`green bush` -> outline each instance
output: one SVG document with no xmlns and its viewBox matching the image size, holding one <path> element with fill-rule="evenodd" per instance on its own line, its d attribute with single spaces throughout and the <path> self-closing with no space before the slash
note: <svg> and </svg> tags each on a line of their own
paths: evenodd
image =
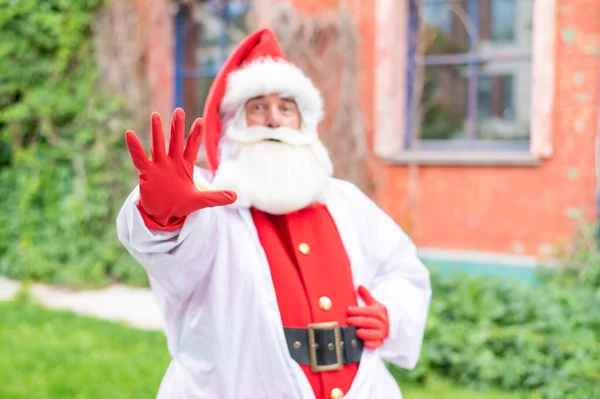
<svg viewBox="0 0 600 399">
<path fill-rule="evenodd" d="M 570 243 L 560 250 L 557 255 L 560 259 L 560 266 L 557 273 L 548 274 L 544 276 L 544 279 L 553 281 L 563 286 L 579 289 L 583 287 L 600 289 L 600 251 L 598 247 L 597 226 L 589 223 L 583 220 L 577 220 L 577 222 L 574 236 Z"/>
<path fill-rule="evenodd" d="M 494 386 L 509 390 L 525 389 L 536 390 L 546 399 L 600 397 L 600 311 L 600 291 L 589 289 L 576 290 L 552 284 L 534 288 L 515 282 L 489 277 L 469 277 L 458 275 L 449 278 L 432 275 L 434 294 L 427 327 L 423 350 L 418 366 L 412 371 L 393 370 L 403 379 L 415 382 L 425 382 L 429 376 L 436 374 L 444 376 L 464 385 L 472 387 L 487 387 Z"/>
<path fill-rule="evenodd" d="M 101 90 L 92 46 L 91 23 L 101 0 L 0 0 L 0 141 L 0 274 L 16 278 L 56 282 L 73 285 L 88 284 L 101 284 L 117 280 L 146 284 L 146 276 L 121 247 L 116 237 L 114 221 L 119 207 L 131 185 L 132 168 L 124 144 L 123 136 L 127 113 L 126 103 Z"/>
</svg>

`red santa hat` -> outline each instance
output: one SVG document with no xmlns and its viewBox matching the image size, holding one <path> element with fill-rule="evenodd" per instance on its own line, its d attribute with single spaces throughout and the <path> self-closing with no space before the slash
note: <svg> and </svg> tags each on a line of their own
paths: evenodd
<svg viewBox="0 0 600 399">
<path fill-rule="evenodd" d="M 315 134 L 323 113 L 323 102 L 320 94 L 311 81 L 298 67 L 290 63 L 286 58 L 273 32 L 268 29 L 261 29 L 249 35 L 236 47 L 214 79 L 206 100 L 203 116 L 205 124 L 204 144 L 208 166 L 214 174 L 219 164 L 218 153 L 222 130 L 222 116 L 235 114 L 248 100 L 262 95 L 277 94 L 292 98 L 296 101 L 301 114 L 304 126 Z"/>
</svg>

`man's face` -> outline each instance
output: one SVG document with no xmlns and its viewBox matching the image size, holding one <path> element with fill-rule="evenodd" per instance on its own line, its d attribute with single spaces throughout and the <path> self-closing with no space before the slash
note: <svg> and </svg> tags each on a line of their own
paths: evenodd
<svg viewBox="0 0 600 399">
<path fill-rule="evenodd" d="M 266 95 L 249 100 L 240 114 L 226 129 L 226 146 L 229 152 L 228 159 L 220 164 L 213 183 L 213 188 L 234 190 L 237 194 L 237 203 L 255 207 L 265 212 L 273 214 L 282 214 L 296 211 L 318 201 L 328 180 L 332 173 L 332 165 L 326 149 L 320 141 L 316 133 L 303 129 L 299 109 L 295 101 L 278 95 Z"/>
<path fill-rule="evenodd" d="M 294 100 L 282 97 L 276 94 L 271 94 L 251 99 L 245 105 L 246 122 L 248 127 L 259 125 L 274 128 L 286 127 L 294 129 L 300 129 L 301 123 L 301 119 L 299 110 Z"/>
</svg>

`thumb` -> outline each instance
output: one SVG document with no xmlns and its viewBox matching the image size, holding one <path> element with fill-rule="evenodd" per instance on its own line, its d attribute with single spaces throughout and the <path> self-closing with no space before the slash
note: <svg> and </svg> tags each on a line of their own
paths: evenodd
<svg viewBox="0 0 600 399">
<path fill-rule="evenodd" d="M 379 347 L 383 345 L 383 340 L 376 340 L 374 341 L 365 341 L 364 343 L 364 347 L 367 349 L 371 350 L 375 350 L 379 348 Z"/>
<path fill-rule="evenodd" d="M 197 209 L 205 208 L 209 207 L 222 206 L 228 205 L 234 203 L 237 199 L 237 195 L 234 191 L 220 190 L 212 190 L 210 191 L 198 191 L 194 199 Z"/>
<path fill-rule="evenodd" d="M 361 298 L 365 303 L 367 305 L 372 305 L 378 302 L 372 297 L 372 296 L 367 288 L 362 285 L 358 287 L 358 292 Z"/>
</svg>

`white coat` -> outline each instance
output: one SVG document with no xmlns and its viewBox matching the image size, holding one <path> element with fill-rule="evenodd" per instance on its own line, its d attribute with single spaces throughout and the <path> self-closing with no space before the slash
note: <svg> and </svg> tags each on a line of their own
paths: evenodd
<svg viewBox="0 0 600 399">
<path fill-rule="evenodd" d="M 190 214 L 181 229 L 174 232 L 151 231 L 146 228 L 136 206 L 140 194 L 137 187 L 126 201 L 117 219 L 118 236 L 127 249 L 147 271 L 164 321 L 167 344 L 172 360 L 161 383 L 158 395 L 159 399 L 271 399 L 308 399 L 316 397 L 302 370 L 290 356 L 285 340 L 269 266 L 248 209 L 232 206 L 204 209 Z M 415 367 L 420 353 L 431 294 L 429 272 L 417 257 L 415 247 L 407 235 L 361 191 L 350 183 L 331 178 L 324 193 L 324 202 L 333 217 L 349 256 L 355 288 L 364 284 L 376 299 L 387 307 L 390 323 L 389 336 L 378 350 L 364 352 L 353 384 L 344 397 L 348 399 L 398 399 L 402 397 L 397 383 L 387 370 L 382 359 L 408 369 Z"/>
</svg>

